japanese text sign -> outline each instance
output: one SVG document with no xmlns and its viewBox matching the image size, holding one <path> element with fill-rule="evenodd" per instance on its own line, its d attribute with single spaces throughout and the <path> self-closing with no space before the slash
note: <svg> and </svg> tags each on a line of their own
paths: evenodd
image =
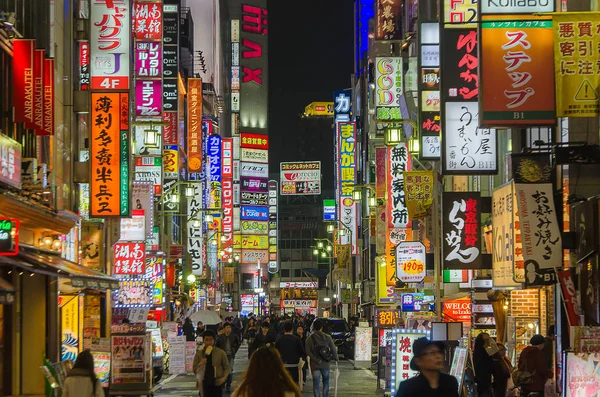
<svg viewBox="0 0 600 397">
<path fill-rule="evenodd" d="M 340 197 L 352 197 L 356 180 L 356 124 L 349 122 L 338 123 L 338 134 L 339 138 L 338 145 L 339 167 L 339 191 Z"/>
<path fill-rule="evenodd" d="M 557 272 L 558 278 L 560 282 L 566 309 L 568 322 L 569 326 L 575 327 L 580 325 L 580 307 L 578 299 L 578 295 L 570 269 L 566 269 L 561 271 Z"/>
<path fill-rule="evenodd" d="M 515 184 L 516 198 L 518 209 L 523 255 L 526 269 L 531 263 L 537 269 L 561 267 L 563 257 L 562 240 L 554 204 L 552 184 Z"/>
<path fill-rule="evenodd" d="M 434 175 L 433 171 L 404 171 L 404 190 L 406 207 L 407 207 L 410 220 L 415 220 L 423 218 L 429 213 L 429 210 L 433 202 L 434 190 Z"/>
<path fill-rule="evenodd" d="M 90 31 L 91 58 L 90 62 L 91 68 L 91 90 L 129 90 L 129 80 L 130 68 L 129 64 L 131 32 L 130 2 L 125 0 L 114 0 L 110 1 L 90 1 L 91 14 L 90 19 L 91 33 Z"/>
<path fill-rule="evenodd" d="M 227 249 L 233 245 L 233 232 L 234 228 L 233 213 L 233 181 L 231 177 L 223 177 L 222 188 L 222 206 L 223 210 L 222 229 L 224 238 L 222 241 L 222 247 L 224 255 L 222 257 L 222 261 L 226 262 L 233 256 Z M 223 140 L 224 144 L 227 140 Z"/>
<path fill-rule="evenodd" d="M 196 223 L 189 218 L 187 223 L 188 227 L 188 233 L 187 250 L 191 260 L 192 274 L 202 277 L 204 260 L 206 253 L 205 247 L 203 241 L 203 232 L 202 225 L 195 226 Z M 195 216 L 199 219 L 202 219 L 202 213 L 200 212 L 203 207 L 202 198 L 202 191 L 200 183 L 195 183 L 191 185 L 194 193 L 192 197 L 188 198 L 188 214 Z"/>
<path fill-rule="evenodd" d="M 403 2 L 400 0 L 376 0 L 376 19 L 375 36 L 376 40 L 398 40 L 403 38 L 402 25 L 402 14 Z"/>
<path fill-rule="evenodd" d="M 241 249 L 268 249 L 269 245 L 268 236 L 258 236 L 254 235 L 248 236 L 243 236 L 242 234 L 241 241 Z"/>
<path fill-rule="evenodd" d="M 442 85 L 442 98 L 449 98 L 464 101 L 477 101 L 479 89 L 479 61 L 477 51 L 478 36 L 476 29 L 444 29 L 442 36 L 442 77 L 441 81 Z"/>
<path fill-rule="evenodd" d="M 135 84 L 136 94 L 135 113 L 137 117 L 162 117 L 162 80 L 155 80 L 137 79 Z"/>
<path fill-rule="evenodd" d="M 388 57 L 384 58 L 375 58 L 375 106 L 388 107 L 394 107 L 399 106 L 399 97 L 403 95 L 403 76 L 402 57 Z"/>
<path fill-rule="evenodd" d="M 453 27 L 461 28 L 464 27 L 476 27 L 476 22 L 478 22 L 478 0 L 443 0 L 443 23 L 446 28 Z"/>
<path fill-rule="evenodd" d="M 136 40 L 157 40 L 162 41 L 163 30 L 162 17 L 163 12 L 161 3 L 154 3 L 136 1 L 133 5 L 134 37 Z"/>
<path fill-rule="evenodd" d="M 407 379 L 413 378 L 419 374 L 419 372 L 411 369 L 409 364 L 414 356 L 413 348 L 413 344 L 417 339 L 428 336 L 423 332 L 413 331 L 409 333 L 407 332 L 398 332 L 403 330 L 395 330 L 395 334 L 392 340 L 393 353 L 392 354 L 392 365 L 395 371 L 394 375 L 392 376 L 391 395 L 395 395 L 401 382 Z"/>
<path fill-rule="evenodd" d="M 221 137 L 218 135 L 209 135 L 207 142 L 208 168 L 209 183 L 216 182 L 221 183 L 221 177 Z"/>
<path fill-rule="evenodd" d="M 598 32 L 600 25 L 600 14 L 587 12 L 583 13 L 553 14 L 555 66 L 556 104 L 557 117 L 596 117 L 600 115 L 599 104 L 600 67 L 597 63 L 597 49 L 600 45 L 600 36 Z"/>
<path fill-rule="evenodd" d="M 516 275 L 514 269 L 514 256 L 515 252 L 514 233 L 514 222 L 515 215 L 513 205 L 513 185 L 512 182 L 499 187 L 492 192 L 492 231 L 493 245 L 492 260 L 493 272 L 492 270 L 493 284 L 496 287 L 511 287 L 520 286 L 519 282 L 524 278 L 522 274 Z"/>
<path fill-rule="evenodd" d="M 29 39 L 15 39 L 13 42 L 13 68 L 12 82 L 14 113 L 15 122 L 22 122 L 34 124 L 34 62 L 35 40 Z"/>
<path fill-rule="evenodd" d="M 135 43 L 135 74 L 136 78 L 157 78 L 161 80 L 163 73 L 162 44 L 159 42 L 139 41 Z"/>
<path fill-rule="evenodd" d="M 0 134 L 0 182 L 4 183 L 20 190 L 21 186 L 21 145 L 4 134 Z"/>
<path fill-rule="evenodd" d="M 374 321 L 374 326 L 384 328 L 395 328 L 397 321 L 401 316 L 401 312 L 398 310 L 390 310 L 376 309 Z"/>
<path fill-rule="evenodd" d="M 423 281 L 426 275 L 426 248 L 421 242 L 401 242 L 396 248 L 396 276 L 400 281 L 408 283 L 417 283 Z"/>
<path fill-rule="evenodd" d="M 242 132 L 241 137 L 240 146 L 243 148 L 262 149 L 267 150 L 269 146 L 268 135 L 256 134 Z"/>
<path fill-rule="evenodd" d="M 444 192 L 443 197 L 442 216 L 443 238 L 442 254 L 443 258 L 444 269 L 477 269 L 481 268 L 482 261 L 481 254 L 481 197 L 479 192 Z"/>
<path fill-rule="evenodd" d="M 352 94 L 351 90 L 339 90 L 334 92 L 334 123 L 343 122 L 349 122 L 351 117 L 352 107 Z"/>
<path fill-rule="evenodd" d="M 408 210 L 406 207 L 404 185 L 404 172 L 410 170 L 411 166 L 411 156 L 406 143 L 400 143 L 394 147 L 388 148 L 388 154 L 387 158 L 388 162 L 388 179 L 387 183 L 388 195 L 387 206 L 388 228 L 405 228 L 409 221 Z"/>
<path fill-rule="evenodd" d="M 116 242 L 114 246 L 114 263 L 113 274 L 118 275 L 143 275 L 145 272 L 144 266 L 146 257 L 145 248 L 145 243 Z"/>
<path fill-rule="evenodd" d="M 479 107 L 477 102 L 446 102 L 444 116 L 445 124 L 442 130 L 443 136 L 442 142 L 444 146 L 443 155 L 443 168 L 445 174 L 471 175 L 476 174 L 497 174 L 497 148 L 496 129 L 478 128 L 478 121 Z"/>
<path fill-rule="evenodd" d="M 78 50 L 79 60 L 78 64 L 79 80 L 79 90 L 84 91 L 89 90 L 90 80 L 90 45 L 89 41 L 78 41 Z"/>
<path fill-rule="evenodd" d="M 376 174 L 375 194 L 376 198 L 385 198 L 387 190 L 386 186 L 387 178 L 387 147 L 376 147 L 375 150 Z"/>
<path fill-rule="evenodd" d="M 321 176 L 320 161 L 315 162 L 295 163 L 280 163 L 280 171 L 281 193 L 283 195 L 317 195 L 321 194 Z"/>
<path fill-rule="evenodd" d="M 485 126 L 544 125 L 552 125 L 556 124 L 555 113 L 553 57 L 553 41 L 552 20 L 539 20 L 482 22 L 480 34 L 480 45 L 481 51 L 480 76 L 483 88 L 481 95 L 480 125 Z"/>
<path fill-rule="evenodd" d="M 90 216 L 94 217 L 121 216 L 129 216 L 129 180 L 130 176 L 129 163 L 129 138 L 128 93 L 112 93 L 108 94 L 92 93 L 92 107 L 91 120 L 93 120 L 91 130 L 91 151 L 90 204 Z"/>
<path fill-rule="evenodd" d="M 188 171 L 196 173 L 200 172 L 202 167 L 202 82 L 200 78 L 188 78 L 187 103 L 188 104 L 187 143 Z"/>
<path fill-rule="evenodd" d="M 222 138 L 222 178 L 233 178 L 233 138 Z"/>
</svg>

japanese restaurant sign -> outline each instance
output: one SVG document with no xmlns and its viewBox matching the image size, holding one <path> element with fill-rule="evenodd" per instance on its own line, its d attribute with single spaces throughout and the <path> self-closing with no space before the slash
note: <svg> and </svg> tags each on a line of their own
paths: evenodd
<svg viewBox="0 0 600 397">
<path fill-rule="evenodd" d="M 441 81 L 442 85 L 442 98 L 449 100 L 470 101 L 477 101 L 479 89 L 479 63 L 477 51 L 477 46 L 478 40 L 477 33 L 477 29 L 444 29 L 442 36 L 442 69 L 443 76 Z"/>
<path fill-rule="evenodd" d="M 420 152 L 423 158 L 436 160 L 440 158 L 440 139 L 441 125 L 440 102 L 440 28 L 438 23 L 421 23 L 419 26 L 419 52 L 421 55 L 418 60 L 418 72 L 419 78 L 417 86 L 419 94 L 419 104 L 420 122 L 419 127 L 421 138 Z"/>
<path fill-rule="evenodd" d="M 600 23 L 600 14 L 587 12 L 579 13 L 570 12 L 553 14 L 555 69 L 556 99 L 556 107 L 557 117 L 596 117 L 600 116 L 599 101 L 600 69 L 597 64 L 597 49 L 600 44 L 600 37 L 597 33 L 597 27 Z"/>
<path fill-rule="evenodd" d="M 553 197 L 552 184 L 515 184 L 516 198 L 518 209 L 523 255 L 527 274 L 529 273 L 527 267 L 531 265 L 538 269 L 553 269 L 562 266 L 563 254 L 561 232 L 559 228 Z"/>
<path fill-rule="evenodd" d="M 90 217 L 129 216 L 129 183 L 130 173 L 129 158 L 130 154 L 129 141 L 129 104 L 127 93 L 92 93 L 92 107 L 91 118 L 94 122 L 91 127 L 91 151 L 90 206 Z"/>
<path fill-rule="evenodd" d="M 554 90 L 553 51 L 553 41 L 552 20 L 534 20 L 502 21 L 482 22 L 480 33 L 480 76 L 483 88 L 480 98 L 480 125 L 493 127 L 498 126 L 533 125 L 552 125 L 556 123 Z"/>
<path fill-rule="evenodd" d="M 396 249 L 396 277 L 401 281 L 407 283 L 418 283 L 424 280 L 426 273 L 426 248 L 421 242 L 407 241 L 399 243 Z"/>
<path fill-rule="evenodd" d="M 125 0 L 113 0 L 111 1 L 93 1 L 89 4 L 91 13 L 90 20 L 91 31 L 90 36 L 91 55 L 90 59 L 91 73 L 91 90 L 129 90 L 129 84 L 130 64 L 129 66 L 131 30 L 130 2 Z"/>
<path fill-rule="evenodd" d="M 387 200 L 388 228 L 405 228 L 409 221 L 408 210 L 405 203 L 404 178 L 404 171 L 410 170 L 411 166 L 411 156 L 406 143 L 401 143 L 393 147 L 388 148 L 388 154 L 387 159 L 388 163 Z"/>
<path fill-rule="evenodd" d="M 401 57 L 388 57 L 384 58 L 375 58 L 375 106 L 380 107 L 394 107 L 399 106 L 399 97 L 403 95 L 403 70 Z"/>
<path fill-rule="evenodd" d="M 393 351 L 392 356 L 392 365 L 395 371 L 394 375 L 392 376 L 391 395 L 395 395 L 401 382 L 419 375 L 419 371 L 412 370 L 410 367 L 410 362 L 414 356 L 413 347 L 413 343 L 418 339 L 427 336 L 426 332 L 414 330 L 409 331 L 396 329 L 392 342 Z"/>
<path fill-rule="evenodd" d="M 403 2 L 400 0 L 376 0 L 375 40 L 398 40 L 403 39 L 402 24 L 402 14 Z"/>
<path fill-rule="evenodd" d="M 476 174 L 496 174 L 498 170 L 497 159 L 497 142 L 495 129 L 479 128 L 478 123 L 479 106 L 477 102 L 446 102 L 444 115 L 445 125 L 442 131 L 444 148 L 443 153 L 443 168 L 445 174 L 471 175 Z"/>
<path fill-rule="evenodd" d="M 206 255 L 206 249 L 203 240 L 203 232 L 202 225 L 196 226 L 194 222 L 189 219 L 187 221 L 188 229 L 187 250 L 191 259 L 192 274 L 198 276 L 202 276 L 204 259 Z M 199 216 L 199 219 L 202 219 L 202 213 L 200 212 L 203 207 L 202 198 L 202 193 L 201 184 L 197 183 L 191 184 L 194 193 L 193 196 L 187 199 L 188 210 L 188 214 Z"/>
<path fill-rule="evenodd" d="M 15 39 L 13 42 L 13 75 L 12 73 L 14 116 L 14 121 L 34 124 L 34 64 L 35 40 L 31 39 Z"/>
<path fill-rule="evenodd" d="M 188 130 L 187 154 L 188 160 L 188 172 L 199 173 L 202 167 L 202 81 L 198 78 L 188 78 L 188 84 L 187 97 L 188 110 L 187 114 L 188 118 L 187 126 Z"/>
<path fill-rule="evenodd" d="M 78 69 L 79 75 L 78 79 L 79 91 L 86 91 L 89 89 L 90 81 L 90 44 L 88 40 L 78 41 Z"/>
<path fill-rule="evenodd" d="M 406 171 L 404 174 L 404 191 L 406 207 L 407 207 L 410 220 L 415 220 L 423 218 L 428 215 L 431 206 L 433 202 L 434 188 L 434 171 Z"/>
<path fill-rule="evenodd" d="M 442 252 L 444 269 L 480 269 L 482 265 L 481 250 L 481 197 L 479 192 L 443 192 L 442 216 L 443 240 Z"/>
<path fill-rule="evenodd" d="M 118 275 L 142 275 L 146 272 L 144 266 L 146 258 L 145 247 L 145 243 L 131 242 L 117 242 L 114 246 L 114 261 L 113 274 Z"/>
<path fill-rule="evenodd" d="M 493 241 L 492 264 L 492 275 L 494 287 L 518 287 L 524 280 L 524 274 L 515 274 L 514 267 L 514 220 L 515 216 L 513 202 L 514 195 L 512 181 L 494 190 L 492 194 L 492 235 Z"/>
<path fill-rule="evenodd" d="M 133 5 L 134 37 L 137 40 L 162 40 L 163 31 L 162 4 L 159 2 L 144 2 L 136 1 Z"/>
</svg>

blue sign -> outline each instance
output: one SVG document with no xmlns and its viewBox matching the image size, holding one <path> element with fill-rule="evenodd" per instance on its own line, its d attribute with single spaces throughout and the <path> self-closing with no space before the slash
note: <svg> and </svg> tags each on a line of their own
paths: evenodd
<svg viewBox="0 0 600 397">
<path fill-rule="evenodd" d="M 421 306 L 424 300 L 424 293 L 401 293 L 401 304 L 403 312 L 417 312 L 421 311 Z"/>
<path fill-rule="evenodd" d="M 332 221 L 336 220 L 336 201 L 334 200 L 324 200 L 323 215 L 323 220 L 326 221 Z"/>
<path fill-rule="evenodd" d="M 334 123 L 343 122 L 347 122 L 351 121 L 351 104 L 352 92 L 350 88 L 345 90 L 340 90 L 334 91 Z"/>
<path fill-rule="evenodd" d="M 209 181 L 212 182 L 221 182 L 221 137 L 218 135 L 211 135 L 208 137 L 207 148 L 208 161 Z"/>
<path fill-rule="evenodd" d="M 241 210 L 240 217 L 243 221 L 244 220 L 267 221 L 269 216 L 268 211 L 268 207 L 258 206 L 241 206 Z"/>
</svg>

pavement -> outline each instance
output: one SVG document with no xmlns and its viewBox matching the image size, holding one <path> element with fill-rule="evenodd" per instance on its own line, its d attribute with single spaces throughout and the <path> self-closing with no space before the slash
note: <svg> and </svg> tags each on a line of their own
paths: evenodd
<svg viewBox="0 0 600 397">
<path fill-rule="evenodd" d="M 380 391 L 376 391 L 376 376 L 372 371 L 365 369 L 354 369 L 353 362 L 346 360 L 341 360 L 339 363 L 340 375 L 338 381 L 338 387 L 337 396 L 342 397 L 359 397 L 381 396 L 384 394 Z M 161 397 L 176 396 L 183 397 L 194 397 L 198 396 L 198 392 L 195 387 L 195 377 L 192 375 L 165 375 L 162 380 L 154 389 L 154 397 Z M 236 356 L 234 367 L 232 390 L 235 389 L 237 381 L 248 366 L 247 351 L 247 345 L 243 344 L 240 348 Z M 304 385 L 303 396 L 313 396 L 312 379 L 309 374 L 308 382 Z M 330 381 L 330 396 L 335 397 L 334 390 L 333 372 Z M 231 393 L 224 392 L 223 397 L 229 397 Z"/>
</svg>

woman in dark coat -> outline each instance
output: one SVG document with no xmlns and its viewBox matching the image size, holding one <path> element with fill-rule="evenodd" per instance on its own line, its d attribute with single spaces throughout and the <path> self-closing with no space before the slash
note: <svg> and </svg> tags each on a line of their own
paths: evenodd
<svg viewBox="0 0 600 397">
<path fill-rule="evenodd" d="M 492 395 L 491 389 L 492 383 L 493 363 L 493 359 L 486 350 L 486 348 L 490 343 L 490 335 L 487 333 L 482 333 L 477 336 L 475 341 L 473 353 L 473 358 L 475 369 L 475 377 L 477 385 L 478 397 L 491 397 Z"/>
<path fill-rule="evenodd" d="M 498 344 L 499 351 L 493 357 L 493 386 L 495 397 L 504 397 L 506 396 L 508 380 L 510 379 L 512 372 L 512 366 L 506 354 L 506 348 L 503 344 Z"/>
</svg>

